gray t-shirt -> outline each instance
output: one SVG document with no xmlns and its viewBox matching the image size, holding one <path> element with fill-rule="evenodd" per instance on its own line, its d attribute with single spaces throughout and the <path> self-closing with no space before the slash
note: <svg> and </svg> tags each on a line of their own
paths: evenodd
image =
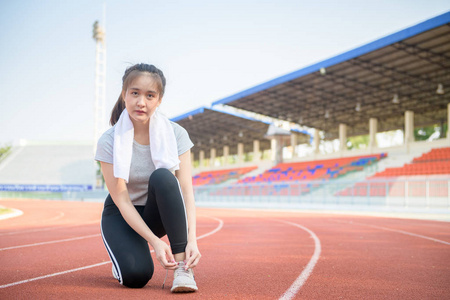
<svg viewBox="0 0 450 300">
<path fill-rule="evenodd" d="M 148 188 L 148 181 L 150 176 L 155 169 L 152 159 L 150 147 L 149 145 L 140 145 L 134 139 L 133 141 L 132 158 L 131 163 L 129 179 L 127 186 L 130 198 L 134 205 L 145 205 L 147 200 Z M 113 164 L 114 131 L 116 126 L 113 126 L 101 136 L 98 142 L 95 160 L 108 163 Z M 176 123 L 171 122 L 176 138 L 179 156 L 194 146 L 186 130 Z"/>
</svg>

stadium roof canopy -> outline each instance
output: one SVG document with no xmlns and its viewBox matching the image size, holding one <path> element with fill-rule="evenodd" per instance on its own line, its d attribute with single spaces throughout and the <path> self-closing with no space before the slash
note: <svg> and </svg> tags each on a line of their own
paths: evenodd
<svg viewBox="0 0 450 300">
<path fill-rule="evenodd" d="M 237 143 L 244 143 L 244 152 L 253 152 L 253 140 L 259 140 L 260 144 L 260 152 L 271 148 L 270 140 L 265 138 L 267 132 L 270 125 L 270 123 L 258 120 L 239 114 L 220 111 L 213 108 L 202 107 L 171 119 L 173 121 L 179 124 L 187 130 L 195 146 L 192 152 L 197 156 L 202 149 L 205 153 L 205 157 L 209 157 L 211 148 L 216 148 L 216 156 L 223 156 L 223 146 L 229 146 L 229 155 L 237 154 Z M 310 138 L 306 132 L 296 132 L 299 142 L 308 142 Z"/>
<path fill-rule="evenodd" d="M 415 113 L 415 126 L 420 126 L 447 122 L 447 105 L 450 101 L 450 12 L 441 15 L 337 56 L 269 81 L 213 103 L 212 106 L 222 104 L 315 128 L 325 131 L 326 139 L 338 138 L 338 125 L 342 123 L 347 125 L 347 137 L 369 133 L 369 118 L 378 118 L 378 132 L 404 128 L 404 112 L 408 110 Z M 200 126 L 210 130 L 210 136 L 214 138 L 216 120 L 212 115 L 190 132 L 197 137 L 201 133 Z M 234 131 L 238 131 L 241 124 L 237 122 L 227 128 L 230 134 Z M 440 83 L 446 93 L 436 93 Z M 224 132 L 220 132 L 215 138 L 221 137 Z"/>
</svg>

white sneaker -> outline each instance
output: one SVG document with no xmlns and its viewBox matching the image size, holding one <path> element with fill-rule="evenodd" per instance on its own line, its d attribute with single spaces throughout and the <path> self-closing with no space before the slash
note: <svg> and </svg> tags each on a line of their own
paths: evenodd
<svg viewBox="0 0 450 300">
<path fill-rule="evenodd" d="M 175 268 L 174 274 L 174 278 L 173 283 L 171 290 L 171 292 L 194 292 L 198 290 L 196 283 L 194 279 L 194 275 L 192 269 L 185 270 L 185 261 L 180 261 L 182 262 L 178 262 L 178 266 L 176 270 Z"/>
</svg>

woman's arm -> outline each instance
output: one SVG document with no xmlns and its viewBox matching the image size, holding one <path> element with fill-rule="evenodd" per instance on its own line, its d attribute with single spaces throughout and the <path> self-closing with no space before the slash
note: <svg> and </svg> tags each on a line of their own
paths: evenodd
<svg viewBox="0 0 450 300">
<path fill-rule="evenodd" d="M 176 172 L 176 176 L 179 181 L 183 197 L 185 204 L 188 222 L 188 243 L 186 249 L 186 253 L 187 267 L 192 268 L 196 266 L 201 256 L 197 246 L 196 227 L 196 213 L 194 196 L 192 184 L 191 164 L 190 149 L 179 157 L 180 161 L 180 168 Z"/>
<path fill-rule="evenodd" d="M 119 178 L 115 178 L 113 174 L 113 165 L 108 163 L 101 162 L 101 167 L 107 188 L 115 204 L 118 208 L 122 216 L 128 224 L 133 229 L 146 240 L 147 240 L 154 249 L 157 258 L 164 268 L 171 269 L 177 267 L 169 246 L 155 235 L 153 233 L 144 221 L 132 203 L 124 180 Z"/>
</svg>

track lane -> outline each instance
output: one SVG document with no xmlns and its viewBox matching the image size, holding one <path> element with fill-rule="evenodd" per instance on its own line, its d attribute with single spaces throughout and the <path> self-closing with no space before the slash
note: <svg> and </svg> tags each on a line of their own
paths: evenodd
<svg viewBox="0 0 450 300">
<path fill-rule="evenodd" d="M 413 236 L 350 223 L 355 221 L 374 226 L 393 228 L 448 241 L 450 237 L 448 223 L 402 219 L 318 214 L 309 213 L 219 209 L 203 209 L 198 209 L 198 230 L 199 237 L 217 227 L 218 222 L 207 217 L 222 219 L 225 223 L 220 231 L 197 242 L 203 255 L 201 263 L 196 269 L 196 279 L 200 289 L 198 293 L 183 296 L 183 298 L 201 299 L 277 299 L 286 291 L 308 264 L 315 251 L 314 242 L 308 233 L 287 224 L 282 224 L 274 219 L 300 224 L 314 232 L 321 239 L 322 251 L 312 273 L 296 295 L 295 299 L 334 299 L 338 298 L 353 299 L 372 298 L 423 299 L 427 298 L 444 299 L 448 294 L 448 284 L 446 279 L 450 278 L 449 246 Z M 161 290 L 165 272 L 157 263 L 154 277 L 144 289 L 134 290 L 121 287 L 111 276 L 111 265 L 100 239 L 100 244 L 82 247 L 64 259 L 73 262 L 63 266 L 69 269 L 99 263 L 99 258 L 104 257 L 106 263 L 95 267 L 0 290 L 0 298 L 16 297 L 21 298 L 66 298 L 73 299 L 88 298 L 133 299 L 152 298 L 165 299 L 180 296 L 170 294 L 169 289 Z M 56 256 L 66 250 L 58 245 L 70 245 L 75 242 L 53 244 L 55 252 L 45 245 L 27 248 L 33 253 L 18 252 L 26 249 L 9 250 L 17 255 L 6 259 L 20 261 L 32 254 L 37 259 L 48 260 L 41 252 L 47 252 Z M 65 215 L 66 220 L 56 220 L 57 229 L 36 232 L 36 235 L 49 234 L 41 238 L 51 238 L 51 232 L 76 235 L 75 216 Z M 60 260 L 54 265 L 47 262 L 49 270 L 62 271 Z M 20 229 L 31 230 L 35 227 L 46 229 L 35 224 Z M 9 271 L 0 275 L 0 281 L 11 275 Z M 170 274 L 166 285 L 170 286 L 172 278 Z M 33 262 L 35 270 L 39 268 L 39 263 Z M 89 231 L 90 225 L 80 227 Z M 22 269 L 28 275 L 33 271 Z M 26 234 L 14 234 L 17 238 Z M 88 222 L 82 215 L 79 219 Z M 12 226 L 9 231 L 15 230 Z"/>
<path fill-rule="evenodd" d="M 279 299 L 282 300 L 289 300 L 295 298 L 298 292 L 312 273 L 314 268 L 320 257 L 321 249 L 321 245 L 320 240 L 314 232 L 307 228 L 299 224 L 285 221 L 279 221 L 288 224 L 292 226 L 297 227 L 309 233 L 311 237 L 314 241 L 314 248 L 315 246 L 314 252 L 310 260 L 306 266 L 301 273 L 289 288 L 283 294 Z"/>
<path fill-rule="evenodd" d="M 44 243 L 50 243 L 56 240 L 61 240 L 83 236 L 99 234 L 99 223 L 95 224 L 91 224 L 66 227 L 56 227 L 48 228 L 48 230 L 43 230 L 35 231 L 31 230 L 18 234 L 10 235 L 6 235 L 0 236 L 0 249 L 19 246 L 24 245 Z"/>
<path fill-rule="evenodd" d="M 43 245 L 59 243 L 73 241 L 90 238 L 97 237 L 101 236 L 99 235 L 101 234 L 92 234 L 94 235 L 80 236 L 58 240 L 54 240 L 42 242 L 38 242 L 30 244 L 24 244 L 2 248 L 0 248 L 0 251 L 4 251 L 18 249 L 22 248 L 39 246 Z"/>
<path fill-rule="evenodd" d="M 2 259 L 2 272 L 0 276 L 0 285 L 3 285 L 38 277 L 53 273 L 62 272 L 67 270 L 97 263 L 110 260 L 102 248 L 103 244 L 100 236 L 96 238 L 72 241 L 55 244 L 47 244 L 36 246 L 9 250 L 0 252 Z"/>
<path fill-rule="evenodd" d="M 40 276 L 22 280 L 7 284 L 0 285 L 0 288 L 5 288 L 30 282 L 38 280 L 46 279 L 57 276 L 63 275 L 74 272 L 81 271 L 105 265 L 110 264 L 109 260 L 90 265 L 80 267 L 73 269 L 61 271 Z M 219 219 L 212 217 L 206 217 L 217 221 L 219 225 L 214 229 L 203 234 L 198 236 L 198 240 L 200 240 L 214 234 L 219 231 L 220 231 L 223 225 L 223 221 Z M 29 245 L 29 247 L 34 247 L 43 245 L 47 245 L 49 243 L 40 243 L 42 244 Z M 62 242 L 73 241 L 76 239 L 68 239 L 70 240 L 58 241 L 55 242 Z M 94 236 L 99 238 L 100 233 Z M 202 227 L 210 227 L 208 226 L 199 226 Z M 201 228 L 200 231 L 204 231 Z M 18 247 L 13 249 L 19 249 Z"/>
<path fill-rule="evenodd" d="M 448 246 L 431 241 L 365 226 L 358 226 L 348 222 L 355 217 L 341 217 L 326 219 L 320 224 L 306 225 L 318 234 L 323 242 L 323 249 L 320 261 L 314 271 L 314 275 L 297 295 L 300 297 L 330 299 L 344 298 L 349 299 L 444 299 L 448 293 L 447 281 L 450 276 L 450 266 Z M 382 224 L 390 221 L 383 218 L 355 218 L 359 220 L 364 219 L 371 224 Z M 417 224 L 418 220 L 403 220 L 403 224 L 406 228 L 408 223 Z"/>
<path fill-rule="evenodd" d="M 351 219 L 348 218 L 346 222 L 350 222 L 364 226 L 372 226 L 377 227 L 381 229 L 407 233 L 414 235 L 426 237 L 430 239 L 434 239 L 439 240 L 445 243 L 450 242 L 449 235 L 450 237 L 450 227 L 448 222 L 431 221 L 423 220 L 401 219 L 371 218 L 367 219 L 361 218 L 355 218 Z"/>
<path fill-rule="evenodd" d="M 100 219 L 103 203 L 96 203 L 69 201 L 43 200 L 23 199 L 0 199 L 0 204 L 6 207 L 10 207 L 18 209 L 25 213 L 21 216 L 10 219 L 0 220 L 0 235 L 8 235 L 12 232 L 24 232 L 31 229 L 35 230 L 51 228 L 55 226 L 64 226 L 77 225 L 96 222 Z"/>
<path fill-rule="evenodd" d="M 284 293 L 296 279 L 303 269 L 308 263 L 314 251 L 314 245 L 308 233 L 286 224 L 260 217 L 252 217 L 247 213 L 240 217 L 238 211 L 231 217 L 218 216 L 224 219 L 225 225 L 220 236 L 214 236 L 202 244 L 202 252 L 206 253 L 202 262 L 199 282 L 200 288 L 197 298 L 218 299 L 276 299 Z"/>
<path fill-rule="evenodd" d="M 375 225 L 371 225 L 359 222 L 349 222 L 349 224 L 353 224 L 363 226 L 365 226 L 373 228 L 387 231 L 396 232 L 402 234 L 408 235 L 419 238 L 425 239 L 446 245 L 450 245 L 450 242 L 445 241 L 437 239 L 432 237 L 410 232 L 402 230 Z"/>
<path fill-rule="evenodd" d="M 42 272 L 43 268 L 39 264 L 39 262 L 53 262 L 53 265 L 48 266 L 45 271 L 52 270 L 56 272 L 29 278 L 15 281 L 15 282 L 4 284 L 0 284 L 0 296 L 2 292 L 1 289 L 7 288 L 12 291 L 16 285 L 27 284 L 31 290 L 34 290 L 33 283 L 38 280 L 50 280 L 54 277 L 62 275 L 66 275 L 73 272 L 81 271 L 106 265 L 110 265 L 110 262 L 102 243 L 100 237 L 95 241 L 99 244 L 94 246 L 92 241 L 84 244 L 87 241 L 81 241 L 74 246 L 72 245 L 69 250 L 66 246 L 64 254 L 55 256 L 51 248 L 43 249 L 41 255 L 48 255 L 49 257 L 36 257 L 29 263 L 25 262 L 16 267 L 17 273 L 30 275 L 30 274 Z M 209 219 L 219 224 L 214 228 L 209 224 L 200 224 L 198 231 L 202 233 L 199 237 L 200 240 L 220 231 L 224 223 L 220 219 L 208 217 L 199 217 L 200 220 Z M 100 256 L 104 256 L 103 262 L 92 264 L 70 269 L 58 270 L 61 268 L 68 268 L 67 262 L 71 265 L 79 265 L 80 260 L 84 263 L 99 259 Z M 31 257 L 30 253 L 23 253 L 30 249 L 16 249 L 17 251 L 13 251 L 15 256 Z M 89 255 L 85 254 L 81 256 L 75 253 L 81 253 L 79 249 L 84 249 Z M 30 246 L 36 248 L 45 248 L 49 244 Z M 6 271 L 14 266 L 4 265 Z M 17 264 L 17 260 L 12 259 L 13 265 Z M 52 261 L 51 257 L 58 257 Z M 58 249 L 64 248 L 59 245 Z M 10 281 L 11 276 L 7 277 Z M 111 272 L 109 268 L 109 273 Z"/>
<path fill-rule="evenodd" d="M 196 271 L 197 280 L 202 289 L 192 297 L 223 298 L 223 290 L 230 296 L 242 299 L 255 297 L 269 299 L 276 298 L 284 292 L 299 274 L 299 267 L 307 264 L 314 249 L 302 246 L 295 237 L 299 238 L 299 230 L 295 228 L 289 229 L 285 236 L 280 236 L 279 231 L 289 226 L 277 222 L 259 218 L 253 219 L 242 218 L 236 224 L 225 224 L 219 232 L 199 241 L 199 245 L 204 257 L 201 264 Z M 110 265 L 109 266 L 101 266 L 62 276 L 47 278 L 40 282 L 30 282 L 26 284 L 26 289 L 36 291 L 36 286 L 48 285 L 52 288 L 51 282 L 67 283 L 68 278 L 79 278 L 75 280 L 83 282 L 80 287 L 86 284 L 86 274 L 95 273 L 99 276 L 90 278 L 107 278 L 106 282 L 112 285 L 110 292 L 116 294 L 123 289 L 110 277 Z M 163 280 L 164 270 L 156 264 L 157 272 L 152 280 L 142 291 L 143 295 L 150 290 L 157 294 L 156 298 L 174 297 L 166 290 L 159 289 Z M 271 258 L 273 251 L 284 260 L 284 270 L 288 280 L 282 277 L 277 278 L 278 273 L 277 268 L 278 262 Z M 216 276 L 225 276 L 225 278 L 234 278 L 235 283 L 223 281 L 219 284 L 225 284 L 220 290 L 213 287 L 219 283 Z M 199 217 L 199 236 L 209 226 L 204 226 L 206 217 Z M 239 283 L 243 284 L 243 279 L 247 280 L 247 290 L 243 296 Z M 297 252 L 305 252 L 304 257 L 300 259 L 292 253 L 293 248 Z M 280 241 L 287 245 L 282 252 L 277 250 Z M 19 292 L 19 287 L 8 287 L 7 291 Z M 265 248 L 265 256 L 256 255 L 262 248 Z M 25 273 L 33 272 L 39 267 L 35 265 Z M 242 260 L 241 265 L 249 268 L 241 268 L 234 260 Z M 267 290 L 262 289 L 262 285 L 266 287 L 270 286 L 271 292 L 267 295 Z M 209 222 L 217 223 L 214 219 L 223 218 L 215 215 Z M 303 233 L 303 239 L 309 242 L 308 233 Z M 103 246 L 98 246 L 102 253 L 107 258 Z M 106 267 L 106 273 L 98 274 L 96 269 L 102 269 L 104 273 Z M 90 292 L 91 296 L 98 289 L 94 288 Z M 272 240 L 268 245 L 267 241 L 269 235 Z M 65 270 L 56 268 L 55 271 L 62 272 Z M 67 253 L 69 258 L 76 254 Z M 249 271 L 256 276 L 249 276 Z M 75 258 L 73 263 L 79 265 Z M 231 247 L 223 247 L 223 245 L 231 245 Z M 172 284 L 169 277 L 168 285 Z M 235 220 L 233 216 L 228 220 Z M 239 245 L 248 245 L 243 248 Z M 213 259 L 222 256 L 222 259 Z M 87 250 L 93 254 L 95 251 Z M 125 292 L 124 297 L 130 292 Z M 22 254 L 27 257 L 30 254 Z M 295 261 L 289 261 L 296 257 Z M 48 260 L 42 257 L 43 261 Z M 213 215 L 209 214 L 208 218 Z"/>
</svg>

